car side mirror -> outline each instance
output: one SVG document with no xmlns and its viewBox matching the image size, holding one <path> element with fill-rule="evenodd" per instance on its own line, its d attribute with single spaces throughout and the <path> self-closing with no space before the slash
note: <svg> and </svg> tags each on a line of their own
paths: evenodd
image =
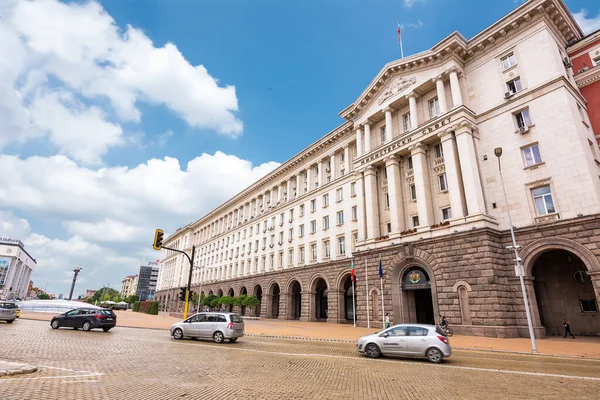
<svg viewBox="0 0 600 400">
<path fill-rule="evenodd" d="M 387 333 L 383 333 L 381 336 L 385 338 L 389 337 L 389 334 Z"/>
</svg>

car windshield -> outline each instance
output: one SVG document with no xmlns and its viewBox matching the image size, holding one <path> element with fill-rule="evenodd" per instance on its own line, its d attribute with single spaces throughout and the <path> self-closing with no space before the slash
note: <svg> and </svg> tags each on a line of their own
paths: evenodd
<svg viewBox="0 0 600 400">
<path fill-rule="evenodd" d="M 234 314 L 229 317 L 231 317 L 231 321 L 235 323 L 243 323 L 243 320 L 241 316 L 236 314 Z"/>
<path fill-rule="evenodd" d="M 5 309 L 16 309 L 17 307 L 18 306 L 14 303 L 8 302 L 0 302 L 0 308 Z"/>
</svg>

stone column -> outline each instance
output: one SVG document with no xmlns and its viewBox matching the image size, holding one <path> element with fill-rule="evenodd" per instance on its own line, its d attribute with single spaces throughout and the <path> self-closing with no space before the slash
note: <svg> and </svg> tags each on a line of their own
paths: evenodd
<svg viewBox="0 0 600 400">
<path fill-rule="evenodd" d="M 282 200 L 282 184 L 280 183 L 277 187 L 277 203 L 279 204 Z"/>
<path fill-rule="evenodd" d="M 451 92 L 453 101 L 453 107 L 457 107 L 463 104 L 462 96 L 459 82 L 458 78 L 458 74 L 459 70 L 454 66 L 449 72 Z"/>
<path fill-rule="evenodd" d="M 365 204 L 367 239 L 374 239 L 380 236 L 379 213 L 378 190 L 377 188 L 376 171 L 373 166 L 368 166 L 364 172 L 365 188 Z"/>
<path fill-rule="evenodd" d="M 371 149 L 371 136 L 370 125 L 368 121 L 364 123 L 364 153 L 362 154 L 367 154 Z"/>
<path fill-rule="evenodd" d="M 436 85 L 438 101 L 439 102 L 440 114 L 445 114 L 448 110 L 447 106 L 445 88 L 443 79 L 442 75 L 438 75 L 434 80 Z"/>
<path fill-rule="evenodd" d="M 412 92 L 406 97 L 408 97 L 409 103 L 409 107 L 411 126 L 411 130 L 412 130 L 418 127 L 419 122 L 418 121 L 418 116 L 416 100 L 418 96 L 416 93 Z"/>
<path fill-rule="evenodd" d="M 309 166 L 306 171 L 306 184 L 307 192 L 310 192 L 313 188 L 313 176 L 312 166 Z"/>
<path fill-rule="evenodd" d="M 345 174 L 348 174 L 350 171 L 350 161 L 349 146 L 345 146 L 344 149 L 344 166 Z"/>
<path fill-rule="evenodd" d="M 289 202 L 292 198 L 292 182 L 291 178 L 287 180 L 287 187 L 286 192 L 287 190 L 286 201 Z"/>
<path fill-rule="evenodd" d="M 323 165 L 323 161 L 321 160 L 320 160 L 317 165 L 317 172 L 316 177 L 315 177 L 319 187 L 323 186 L 324 182 L 323 176 L 324 177 Z"/>
<path fill-rule="evenodd" d="M 358 232 L 358 240 L 364 241 L 366 238 L 366 229 L 365 206 L 364 183 L 363 171 L 355 171 L 356 180 L 357 206 Z"/>
<path fill-rule="evenodd" d="M 472 215 L 485 213 L 485 205 L 478 165 L 473 138 L 472 126 L 469 122 L 464 121 L 456 127 L 454 127 L 462 175 L 465 194 L 468 215 Z"/>
<path fill-rule="evenodd" d="M 389 206 L 391 229 L 391 235 L 399 234 L 404 228 L 403 204 L 401 192 L 401 184 L 399 162 L 397 158 L 393 155 L 385 159 L 387 175 L 388 185 Z"/>
<path fill-rule="evenodd" d="M 296 186 L 296 197 L 300 196 L 301 192 L 301 177 L 299 173 L 295 178 L 296 180 L 295 184 Z"/>
<path fill-rule="evenodd" d="M 462 218 L 465 216 L 464 205 L 464 197 L 462 191 L 462 179 L 459 168 L 458 161 L 458 155 L 456 149 L 456 143 L 451 129 L 447 129 L 447 130 L 437 135 L 441 140 L 444 156 L 444 161 L 446 178 L 448 185 L 452 216 L 452 218 Z"/>
<path fill-rule="evenodd" d="M 419 219 L 419 225 L 422 227 L 429 227 L 432 222 L 432 206 L 430 182 L 425 147 L 422 143 L 418 143 L 411 148 L 411 154 L 413 162 L 414 180 L 417 198 L 417 207 Z"/>
<path fill-rule="evenodd" d="M 357 152 L 357 156 L 361 156 L 363 154 L 362 151 L 362 130 L 360 126 L 358 126 L 356 130 L 356 136 Z"/>
<path fill-rule="evenodd" d="M 332 153 L 330 156 L 330 167 L 331 181 L 333 181 L 336 177 L 335 170 L 336 172 L 335 157 L 335 153 Z"/>
<path fill-rule="evenodd" d="M 384 109 L 385 115 L 385 124 L 386 122 L 385 131 L 385 139 L 384 143 L 386 143 L 392 140 L 393 134 L 393 125 L 392 114 L 393 110 L 391 107 L 387 107 Z"/>
</svg>

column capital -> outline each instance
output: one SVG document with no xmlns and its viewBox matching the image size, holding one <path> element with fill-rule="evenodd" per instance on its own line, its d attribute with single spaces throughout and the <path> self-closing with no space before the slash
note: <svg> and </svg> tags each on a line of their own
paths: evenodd
<svg viewBox="0 0 600 400">
<path fill-rule="evenodd" d="M 443 131 L 437 134 L 438 138 L 440 138 L 442 142 L 448 140 L 452 138 L 453 128 L 448 128 Z"/>
<path fill-rule="evenodd" d="M 444 79 L 443 73 L 440 74 L 435 77 L 431 79 L 433 83 L 437 83 L 437 81 L 443 81 Z"/>
<path fill-rule="evenodd" d="M 360 123 L 360 125 L 363 129 L 367 127 L 371 128 L 370 127 L 371 123 L 368 118 L 367 120 L 363 121 L 365 122 Z"/>
<path fill-rule="evenodd" d="M 411 156 L 417 154 L 422 153 L 424 154 L 426 150 L 427 146 L 421 142 L 419 142 L 409 147 L 408 149 L 411 153 Z"/>
<path fill-rule="evenodd" d="M 370 175 L 375 175 L 376 173 L 376 168 L 374 166 L 370 165 L 365 168 L 364 173 L 365 176 Z"/>
<path fill-rule="evenodd" d="M 454 130 L 456 136 L 466 133 L 473 135 L 473 131 L 477 129 L 475 125 L 468 121 L 462 121 L 456 125 L 452 126 L 452 130 Z"/>
<path fill-rule="evenodd" d="M 391 156 L 387 156 L 384 160 L 386 167 L 390 166 L 391 165 L 399 165 L 399 161 L 397 157 L 394 155 L 389 155 Z"/>
<path fill-rule="evenodd" d="M 391 113 L 395 111 L 396 110 L 392 107 L 388 105 L 389 106 L 386 106 L 382 111 L 385 113 L 391 112 L 389 113 Z"/>
<path fill-rule="evenodd" d="M 458 74 L 456 75 L 462 74 L 462 72 L 458 67 L 454 66 L 453 66 L 446 71 L 449 74 Z"/>
<path fill-rule="evenodd" d="M 354 130 L 359 133 L 362 133 L 363 125 L 364 124 L 354 124 Z"/>
<path fill-rule="evenodd" d="M 360 169 L 355 169 L 352 174 L 356 177 L 358 178 L 362 178 L 362 175 L 364 171 L 366 168 L 358 168 Z"/>
<path fill-rule="evenodd" d="M 408 99 L 412 98 L 417 99 L 419 96 L 416 92 L 412 91 L 404 96 L 406 97 L 404 98 Z"/>
</svg>

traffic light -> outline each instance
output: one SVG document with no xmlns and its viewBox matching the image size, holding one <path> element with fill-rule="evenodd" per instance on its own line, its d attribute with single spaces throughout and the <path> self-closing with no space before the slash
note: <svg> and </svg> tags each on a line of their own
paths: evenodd
<svg viewBox="0 0 600 400">
<path fill-rule="evenodd" d="M 181 301 L 185 301 L 186 299 L 186 294 L 187 288 L 185 287 L 180 287 L 180 291 L 179 298 Z"/>
<path fill-rule="evenodd" d="M 153 242 L 153 247 L 155 250 L 159 250 L 162 248 L 163 242 L 163 238 L 164 234 L 163 230 L 159 229 L 157 229 L 155 233 L 154 244 Z"/>
</svg>

